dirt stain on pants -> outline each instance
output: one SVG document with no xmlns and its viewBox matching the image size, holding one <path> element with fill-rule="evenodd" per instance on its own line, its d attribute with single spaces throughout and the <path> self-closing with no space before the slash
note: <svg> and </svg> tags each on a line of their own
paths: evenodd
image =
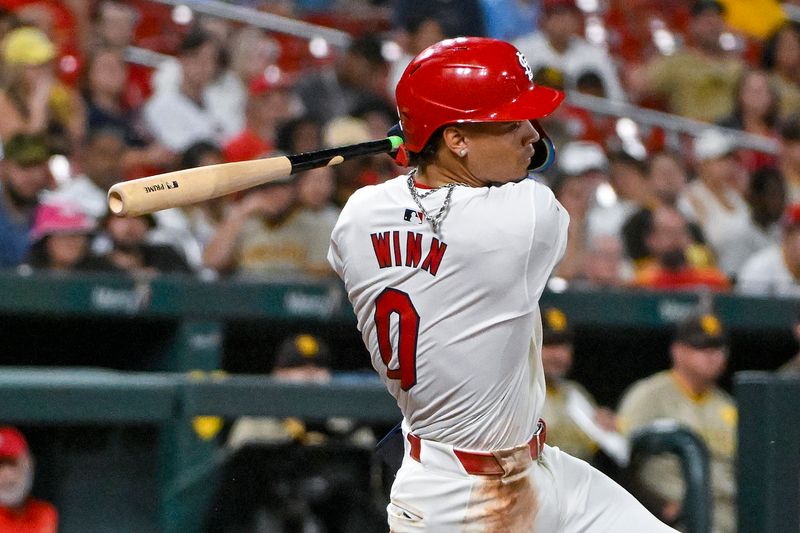
<svg viewBox="0 0 800 533">
<path fill-rule="evenodd" d="M 479 476 L 472 489 L 468 509 L 464 519 L 465 531 L 487 533 L 531 533 L 538 510 L 538 504 L 536 492 L 529 470 L 533 465 L 529 447 L 526 445 L 508 450 L 493 453 L 504 470 L 504 475 Z"/>
</svg>

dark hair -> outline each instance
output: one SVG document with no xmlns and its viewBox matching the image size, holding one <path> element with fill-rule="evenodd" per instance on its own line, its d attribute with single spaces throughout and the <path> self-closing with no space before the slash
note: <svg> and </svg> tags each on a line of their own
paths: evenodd
<svg viewBox="0 0 800 533">
<path fill-rule="evenodd" d="M 605 83 L 601 76 L 596 71 L 585 71 L 578 76 L 575 82 L 576 89 L 583 91 L 592 89 L 596 89 L 599 92 L 605 95 L 607 94 Z"/>
<path fill-rule="evenodd" d="M 800 113 L 794 113 L 787 117 L 782 123 L 780 127 L 780 135 L 783 140 L 788 141 L 800 141 Z"/>
<path fill-rule="evenodd" d="M 276 149 L 287 154 L 293 154 L 297 152 L 293 145 L 293 138 L 297 130 L 302 126 L 308 124 L 312 125 L 317 129 L 321 136 L 321 124 L 320 120 L 313 116 L 309 115 L 305 115 L 284 122 L 278 129 L 276 136 Z"/>
<path fill-rule="evenodd" d="M 428 165 L 433 163 L 436 159 L 437 153 L 442 143 L 442 134 L 444 130 L 448 125 L 443 125 L 434 131 L 423 148 L 418 152 L 409 152 L 409 162 L 410 166 L 423 168 Z"/>
<path fill-rule="evenodd" d="M 213 35 L 211 33 L 199 26 L 194 26 L 183 38 L 176 51 L 178 55 L 193 54 L 201 47 L 210 42 L 215 42 Z"/>
<path fill-rule="evenodd" d="M 777 48 L 780 37 L 784 31 L 790 31 L 795 34 L 796 38 L 800 41 L 800 23 L 789 21 L 780 26 L 777 30 L 775 30 L 765 43 L 762 51 L 761 60 L 761 66 L 768 70 L 772 70 L 776 65 Z"/>
<path fill-rule="evenodd" d="M 773 167 L 761 167 L 751 174 L 749 189 L 750 195 L 761 196 L 765 193 L 770 182 L 775 181 L 779 182 L 783 185 L 783 175 L 779 170 Z"/>
<path fill-rule="evenodd" d="M 721 15 L 725 15 L 725 7 L 720 1 L 716 0 L 697 0 L 694 4 L 691 9 L 691 15 L 696 16 L 700 14 L 709 9 L 714 9 Z"/>
<path fill-rule="evenodd" d="M 610 153 L 608 157 L 610 164 L 621 164 L 635 168 L 637 171 L 643 174 L 647 171 L 647 166 L 646 162 L 633 156 L 624 150 L 620 149 L 621 150 L 616 150 Z"/>
<path fill-rule="evenodd" d="M 382 43 L 376 35 L 372 34 L 366 34 L 352 41 L 347 50 L 348 53 L 363 58 L 373 65 L 378 67 L 386 65 L 386 60 L 383 56 L 382 51 Z"/>
<path fill-rule="evenodd" d="M 181 169 L 188 169 L 198 167 L 203 156 L 209 153 L 222 156 L 222 152 L 221 148 L 213 142 L 203 140 L 196 142 L 188 147 L 182 154 L 179 164 Z"/>
<path fill-rule="evenodd" d="M 394 123 L 398 121 L 396 109 L 389 105 L 384 99 L 376 97 L 369 97 L 362 100 L 353 110 L 351 115 L 357 118 L 365 118 L 366 115 L 372 113 L 378 113 L 384 116 L 390 123 Z"/>
</svg>

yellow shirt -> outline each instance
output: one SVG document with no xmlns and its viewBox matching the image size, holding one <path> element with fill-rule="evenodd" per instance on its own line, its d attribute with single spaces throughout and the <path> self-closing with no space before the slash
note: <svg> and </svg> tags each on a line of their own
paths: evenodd
<svg viewBox="0 0 800 533">
<path fill-rule="evenodd" d="M 702 121 L 713 122 L 731 114 L 733 109 L 735 88 L 743 69 L 743 63 L 734 58 L 716 59 L 709 58 L 692 49 L 687 48 L 669 56 L 657 57 L 646 66 L 646 75 L 652 90 L 667 98 L 671 112 Z"/>
<path fill-rule="evenodd" d="M 672 419 L 687 426 L 701 437 L 709 449 L 711 480 L 714 503 L 713 533 L 733 533 L 736 529 L 734 460 L 736 449 L 737 410 L 731 397 L 719 388 L 714 388 L 700 396 L 695 396 L 683 385 L 672 371 L 663 371 L 635 383 L 622 398 L 618 414 L 621 431 L 626 434 L 657 419 Z M 663 455 L 646 461 L 640 472 L 641 479 L 651 490 L 669 500 L 682 501 L 684 486 L 678 460 L 672 455 Z"/>
<path fill-rule="evenodd" d="M 725 10 L 725 18 L 727 23 L 731 28 L 750 35 L 759 39 L 766 39 L 786 20 L 786 16 L 778 0 L 722 0 Z"/>
</svg>

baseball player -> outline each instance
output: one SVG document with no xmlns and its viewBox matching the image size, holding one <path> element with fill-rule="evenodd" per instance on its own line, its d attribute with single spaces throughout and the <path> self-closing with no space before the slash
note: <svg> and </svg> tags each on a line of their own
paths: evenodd
<svg viewBox="0 0 800 533">
<path fill-rule="evenodd" d="M 549 275 L 565 250 L 569 217 L 548 188 L 527 177 L 528 170 L 543 167 L 553 158 L 552 145 L 536 120 L 554 111 L 564 94 L 535 84 L 525 57 L 507 42 L 482 38 L 460 38 L 439 42 L 414 57 L 397 85 L 396 99 L 413 171 L 381 184 L 360 189 L 346 203 L 332 235 L 328 259 L 343 280 L 373 365 L 402 410 L 405 454 L 391 491 L 387 518 L 392 532 L 424 531 L 583 532 L 669 532 L 630 495 L 598 471 L 555 448 L 545 446 L 545 424 L 538 419 L 546 392 L 540 354 L 542 338 L 538 301 Z"/>
</svg>

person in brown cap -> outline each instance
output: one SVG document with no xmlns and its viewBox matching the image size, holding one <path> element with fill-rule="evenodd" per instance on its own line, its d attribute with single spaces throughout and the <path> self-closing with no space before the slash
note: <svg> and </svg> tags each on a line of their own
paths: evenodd
<svg viewBox="0 0 800 533">
<path fill-rule="evenodd" d="M 546 386 L 546 399 L 542 415 L 547 424 L 547 441 L 574 456 L 589 462 L 601 447 L 576 421 L 577 415 L 574 405 L 591 406 L 592 414 L 595 424 L 606 430 L 615 430 L 615 414 L 610 409 L 598 407 L 594 398 L 580 383 L 566 378 L 570 371 L 573 363 L 573 344 L 574 334 L 565 314 L 559 309 L 552 306 L 542 309 L 542 326 L 543 334 L 541 354 Z"/>
<path fill-rule="evenodd" d="M 274 366 L 270 376 L 278 381 L 296 383 L 309 383 L 324 384 L 331 380 L 330 359 L 330 350 L 321 338 L 306 332 L 290 336 L 283 340 L 276 353 Z M 233 425 L 228 438 L 228 445 L 237 448 L 251 442 L 272 443 L 295 441 L 305 444 L 317 444 L 325 440 L 324 435 L 314 431 L 307 431 L 305 422 L 293 417 L 282 419 L 271 417 L 239 417 Z"/>
<path fill-rule="evenodd" d="M 324 383 L 329 381 L 331 376 L 330 365 L 330 352 L 326 344 L 320 339 L 313 335 L 306 333 L 302 333 L 284 340 L 277 353 L 275 364 L 271 375 L 285 381 L 291 381 Z"/>
<path fill-rule="evenodd" d="M 51 152 L 43 136 L 19 134 L 15 136 L 3 145 L 4 159 L 0 160 L 0 268 L 17 266 L 22 263 L 31 245 L 30 232 L 33 226 L 35 213 L 39 202 L 39 195 L 45 189 L 53 186 L 53 180 L 47 165 Z"/>
<path fill-rule="evenodd" d="M 57 511 L 50 503 L 29 497 L 33 479 L 33 462 L 26 439 L 17 429 L 8 426 L 0 428 L 0 533 L 17 533 L 24 532 L 53 533 L 57 531 L 58 521 Z"/>
<path fill-rule="evenodd" d="M 737 410 L 732 398 L 716 384 L 725 369 L 727 361 L 728 336 L 718 317 L 711 312 L 695 312 L 679 323 L 671 346 L 672 368 L 634 383 L 622 398 L 618 412 L 620 429 L 627 434 L 658 419 L 671 419 L 690 428 L 703 440 L 709 451 L 713 504 L 713 533 L 733 533 L 736 529 L 734 460 L 736 451 Z M 672 456 L 659 456 L 645 462 L 639 473 L 640 480 L 645 487 L 662 498 L 660 513 L 662 519 L 672 523 L 680 521 L 684 482 L 677 459 Z"/>
</svg>

